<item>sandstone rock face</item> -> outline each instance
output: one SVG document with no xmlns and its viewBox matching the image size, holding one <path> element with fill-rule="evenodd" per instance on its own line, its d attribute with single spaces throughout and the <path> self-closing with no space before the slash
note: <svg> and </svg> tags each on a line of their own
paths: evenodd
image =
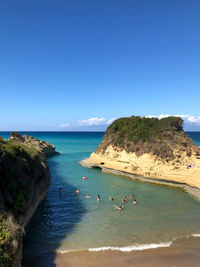
<svg viewBox="0 0 200 267">
<path fill-rule="evenodd" d="M 56 154 L 55 148 L 53 145 L 26 135 L 22 136 L 17 133 L 13 133 L 8 141 L 2 138 L 0 140 L 0 232 L 5 233 L 0 241 L 0 266 L 20 266 L 21 264 L 22 240 L 24 228 L 28 223 L 39 204 L 46 194 L 50 184 L 50 175 L 48 166 L 46 162 L 46 156 L 50 156 Z"/>
<path fill-rule="evenodd" d="M 133 174 L 155 180 L 163 180 L 182 184 L 186 184 L 190 186 L 200 188 L 200 154 L 195 145 L 190 137 L 186 135 L 182 127 L 182 120 L 179 118 L 166 118 L 161 120 L 136 117 L 132 116 L 133 117 L 118 119 L 109 126 L 101 143 L 88 159 L 81 161 L 81 164 L 88 167 L 99 167 L 104 171 L 115 170 L 125 174 Z"/>
<path fill-rule="evenodd" d="M 191 185 L 189 186 L 200 188 L 200 160 L 194 155 L 189 156 L 191 157 L 186 156 L 186 152 L 182 154 L 181 159 L 179 157 L 177 163 L 177 158 L 169 162 L 165 162 L 157 158 L 153 155 L 149 153 L 144 154 L 139 156 L 132 152 L 127 153 L 125 150 L 120 150 L 114 147 L 110 146 L 102 153 L 101 152 L 97 153 L 95 152 L 91 154 L 89 158 L 80 162 L 83 166 L 90 167 L 96 167 L 100 168 L 104 171 L 113 170 L 121 171 L 126 175 L 130 174 L 134 174 L 138 176 L 137 178 L 138 180 L 140 176 L 148 178 L 154 178 L 155 181 L 162 180 L 173 182 L 177 183 Z M 192 165 L 193 167 L 187 167 L 187 165 Z"/>
</svg>

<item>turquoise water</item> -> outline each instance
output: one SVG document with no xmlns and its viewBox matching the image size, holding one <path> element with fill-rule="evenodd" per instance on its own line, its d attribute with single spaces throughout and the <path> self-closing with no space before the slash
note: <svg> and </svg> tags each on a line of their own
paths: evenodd
<svg viewBox="0 0 200 267">
<path fill-rule="evenodd" d="M 85 168 L 78 164 L 79 161 L 89 156 L 92 151 L 96 148 L 103 138 L 103 133 L 45 133 L 35 132 L 30 134 L 43 140 L 48 141 L 55 145 L 60 154 L 48 159 L 48 163 L 51 171 L 52 183 L 46 198 L 41 204 L 32 219 L 27 231 L 27 235 L 24 241 L 24 255 L 32 255 L 36 256 L 48 251 L 63 251 L 105 247 L 124 247 L 172 241 L 173 239 L 194 234 L 200 234 L 200 204 L 187 194 L 179 189 L 139 182 L 120 176 L 103 173 L 98 169 L 91 169 Z M 112 196 L 116 205 L 122 205 L 121 199 L 125 196 L 130 198 L 132 192 L 135 196 L 138 202 L 134 207 L 130 200 L 124 206 L 122 211 L 116 210 L 109 198 Z M 200 133 L 189 133 L 197 145 L 200 144 Z M 82 178 L 85 174 L 89 179 L 83 182 Z M 0 135 L 7 138 L 9 134 L 4 132 Z M 77 187 L 80 191 L 80 195 L 74 194 Z M 101 200 L 98 204 L 96 198 L 99 193 Z M 61 186 L 63 193 L 61 197 L 58 191 Z M 92 195 L 90 199 L 84 198 L 88 194 Z"/>
</svg>

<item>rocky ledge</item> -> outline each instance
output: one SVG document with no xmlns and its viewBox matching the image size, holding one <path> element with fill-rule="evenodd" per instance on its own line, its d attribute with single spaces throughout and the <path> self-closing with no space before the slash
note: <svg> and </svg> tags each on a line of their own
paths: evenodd
<svg viewBox="0 0 200 267">
<path fill-rule="evenodd" d="M 152 182 L 161 183 L 166 183 L 172 185 L 184 187 L 189 186 L 195 188 L 200 188 L 200 153 L 190 137 L 184 132 L 182 125 L 183 122 L 181 118 L 175 117 L 169 117 L 160 120 L 156 118 L 144 118 L 136 116 L 133 116 L 128 118 L 122 118 L 115 121 L 108 127 L 103 140 L 94 152 L 90 156 L 89 158 L 80 162 L 83 165 L 87 167 L 97 167 L 102 169 L 102 171 L 118 173 L 118 174 L 127 175 L 134 179 L 141 179 Z"/>
<path fill-rule="evenodd" d="M 21 265 L 22 241 L 25 226 L 27 225 L 42 199 L 45 197 L 50 184 L 50 175 L 48 166 L 46 162 L 46 156 L 57 154 L 53 145 L 26 135 L 22 136 L 16 132 L 13 132 L 8 141 L 0 137 L 0 266 L 14 266 L 16 267 Z"/>
<path fill-rule="evenodd" d="M 56 152 L 55 148 L 56 147 L 51 144 L 47 142 L 37 139 L 32 136 L 26 135 L 21 135 L 17 132 L 13 132 L 10 137 L 9 140 L 13 141 L 17 143 L 24 144 L 29 147 L 33 147 L 37 150 L 43 153 L 47 156 L 50 156 L 58 154 L 58 152 Z"/>
</svg>

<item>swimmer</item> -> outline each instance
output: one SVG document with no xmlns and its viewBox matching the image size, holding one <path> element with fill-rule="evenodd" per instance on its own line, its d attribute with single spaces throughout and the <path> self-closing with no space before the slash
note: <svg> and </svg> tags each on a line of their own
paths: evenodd
<svg viewBox="0 0 200 267">
<path fill-rule="evenodd" d="M 119 210 L 122 210 L 123 208 L 123 206 L 120 206 L 114 205 L 112 206 Z"/>
<path fill-rule="evenodd" d="M 132 193 L 131 195 L 131 199 L 134 199 L 134 194 Z"/>
<path fill-rule="evenodd" d="M 128 201 L 127 197 L 125 196 L 122 201 L 124 204 L 127 200 Z"/>
<path fill-rule="evenodd" d="M 100 195 L 97 196 L 97 201 L 100 201 L 101 199 Z"/>
<path fill-rule="evenodd" d="M 134 205 L 136 205 L 136 199 L 134 199 L 133 202 Z"/>
<path fill-rule="evenodd" d="M 58 190 L 61 197 L 62 195 L 62 188 L 58 188 L 60 189 Z"/>
<path fill-rule="evenodd" d="M 87 198 L 91 198 L 91 196 L 89 194 L 85 197 Z"/>
<path fill-rule="evenodd" d="M 114 198 L 112 197 L 109 198 L 110 201 L 114 201 Z"/>
<path fill-rule="evenodd" d="M 81 192 L 77 189 L 75 190 L 76 194 L 79 194 Z"/>
</svg>

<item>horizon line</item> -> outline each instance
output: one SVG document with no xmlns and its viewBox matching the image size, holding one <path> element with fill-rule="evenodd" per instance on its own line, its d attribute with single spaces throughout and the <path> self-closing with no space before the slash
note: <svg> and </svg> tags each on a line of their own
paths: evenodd
<svg viewBox="0 0 200 267">
<path fill-rule="evenodd" d="M 106 132 L 106 130 L 102 131 L 104 130 L 100 131 L 77 131 L 79 130 L 75 131 L 76 130 L 72 131 L 65 131 L 49 130 L 17 130 L 19 131 L 15 130 L 0 130 L 0 132 L 57 132 L 61 133 L 61 132 L 65 133 L 72 132 L 70 133 L 77 132 L 89 132 L 87 133 L 92 132 Z M 200 132 L 200 130 L 184 130 L 184 132 Z"/>
</svg>

